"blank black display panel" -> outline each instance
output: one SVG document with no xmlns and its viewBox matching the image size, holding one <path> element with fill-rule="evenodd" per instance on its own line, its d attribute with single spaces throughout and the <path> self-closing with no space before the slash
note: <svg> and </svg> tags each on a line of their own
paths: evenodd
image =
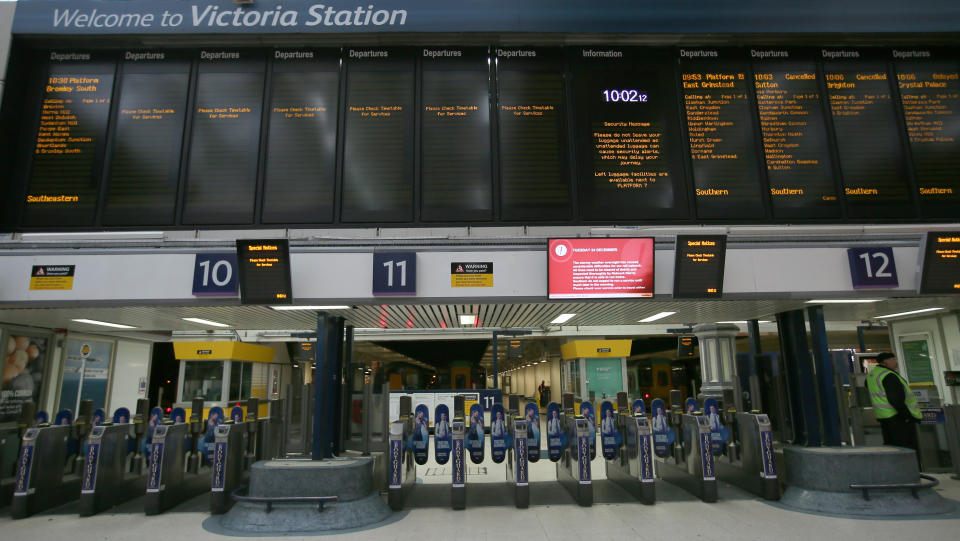
<svg viewBox="0 0 960 541">
<path fill-rule="evenodd" d="M 414 150 L 413 137 L 415 92 L 413 63 L 407 58 L 394 61 L 378 61 L 368 65 L 361 61 L 348 65 L 345 125 L 343 187 L 341 216 L 344 222 L 400 222 L 413 220 L 413 166 Z"/>
<path fill-rule="evenodd" d="M 493 210 L 489 92 L 489 78 L 486 61 L 482 59 L 481 69 L 446 69 L 425 65 L 422 77 L 421 158 L 421 203 L 423 220 L 454 221 L 491 219 Z"/>
<path fill-rule="evenodd" d="M 27 226 L 90 226 L 94 223 L 101 177 L 107 125 L 110 109 L 115 66 L 112 62 L 95 64 L 52 64 L 43 85 L 39 123 L 31 144 L 32 164 L 27 186 L 23 224 Z"/>
<path fill-rule="evenodd" d="M 336 63 L 298 63 L 292 65 L 275 61 L 269 117 L 269 132 L 267 146 L 265 184 L 262 217 L 263 223 L 332 223 L 334 210 L 335 162 L 339 80 Z"/>
<path fill-rule="evenodd" d="M 291 284 L 289 245 L 288 239 L 269 239 L 265 240 L 236 240 L 239 271 L 239 281 L 242 304 L 291 304 L 293 300 Z"/>
<path fill-rule="evenodd" d="M 823 63 L 842 176 L 848 216 L 852 218 L 873 218 L 906 217 L 915 215 L 903 150 L 900 125 L 895 112 L 886 66 L 882 63 L 834 61 Z"/>
<path fill-rule="evenodd" d="M 498 73 L 498 104 L 501 217 L 505 220 L 568 220 L 572 214 L 569 181 L 567 177 L 563 98 L 563 78 L 561 70 L 539 70 L 532 67 L 525 69 L 500 69 Z"/>
<path fill-rule="evenodd" d="M 126 65 L 120 81 L 118 103 L 103 220 L 105 225 L 169 225 L 174 223 L 186 102 L 189 88 L 189 63 L 178 63 L 169 65 L 159 64 L 154 66 Z"/>
<path fill-rule="evenodd" d="M 943 295 L 960 295 L 960 231 L 931 231 L 927 235 L 922 271 L 920 294 Z"/>
<path fill-rule="evenodd" d="M 253 223 L 263 95 L 264 76 L 262 63 L 251 63 L 244 65 L 215 65 L 220 70 L 214 71 L 201 64 L 197 84 L 183 218 L 184 224 L 244 224 Z"/>
</svg>

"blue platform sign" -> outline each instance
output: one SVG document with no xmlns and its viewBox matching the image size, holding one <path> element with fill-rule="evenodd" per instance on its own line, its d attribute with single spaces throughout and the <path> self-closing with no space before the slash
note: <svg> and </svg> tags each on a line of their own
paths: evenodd
<svg viewBox="0 0 960 541">
<path fill-rule="evenodd" d="M 237 296 L 238 289 L 237 255 L 235 251 L 230 253 L 196 253 L 192 292 L 193 296 Z"/>
<path fill-rule="evenodd" d="M 407 295 L 416 295 L 416 252 L 387 252 L 387 253 L 373 253 L 373 280 L 372 291 L 373 295 L 381 295 L 385 296 L 392 295 L 400 296 Z"/>
<path fill-rule="evenodd" d="M 867 248 L 849 248 L 847 252 L 853 289 L 886 289 L 895 288 L 899 285 L 892 247 L 869 247 Z"/>
</svg>

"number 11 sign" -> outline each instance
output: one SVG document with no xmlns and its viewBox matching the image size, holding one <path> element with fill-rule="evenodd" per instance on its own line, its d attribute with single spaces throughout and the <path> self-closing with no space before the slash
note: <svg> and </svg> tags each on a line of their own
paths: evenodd
<svg viewBox="0 0 960 541">
<path fill-rule="evenodd" d="M 416 295 L 416 253 L 408 252 L 391 252 L 387 253 L 373 253 L 373 282 L 372 291 L 373 295 Z"/>
<path fill-rule="evenodd" d="M 848 248 L 848 257 L 852 281 L 854 289 L 878 289 L 895 288 L 899 286 L 893 252 L 891 247 L 871 247 L 867 248 Z"/>
</svg>

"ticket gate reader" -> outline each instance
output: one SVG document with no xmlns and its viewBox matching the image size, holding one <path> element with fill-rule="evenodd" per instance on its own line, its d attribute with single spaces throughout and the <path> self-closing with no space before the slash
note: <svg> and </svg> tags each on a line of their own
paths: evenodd
<svg viewBox="0 0 960 541">
<path fill-rule="evenodd" d="M 178 424 L 164 424 L 155 427 L 151 442 L 144 508 L 146 515 L 156 515 L 190 498 L 210 490 L 211 486 L 210 468 L 202 467 L 198 473 L 187 473 L 185 461 L 187 454 L 185 449 L 189 427 L 188 422 Z"/>
<path fill-rule="evenodd" d="M 143 494 L 146 481 L 145 474 L 128 471 L 127 451 L 132 435 L 131 424 L 110 424 L 93 428 L 87 442 L 80 492 L 79 515 L 84 517 L 92 515 Z"/>
<path fill-rule="evenodd" d="M 463 395 L 456 395 L 454 401 L 455 407 L 454 418 L 451 424 L 452 447 L 451 452 L 452 475 L 451 486 L 451 508 L 459 511 L 466 508 L 466 482 L 467 478 L 466 461 L 466 424 L 464 416 L 464 405 L 465 401 Z"/>
<path fill-rule="evenodd" d="M 0 429 L 0 507 L 9 505 L 12 499 L 15 475 L 17 470 L 17 462 L 23 437 L 27 429 L 33 424 L 36 411 L 33 401 L 27 401 L 22 406 L 16 426 Z"/>
<path fill-rule="evenodd" d="M 762 497 L 767 500 L 779 500 L 781 495 L 774 454 L 771 422 L 766 414 L 737 412 L 735 416 L 736 433 L 739 445 L 735 448 L 740 452 L 730 452 L 715 459 L 716 467 L 721 479 Z"/>
<path fill-rule="evenodd" d="M 210 508 L 211 514 L 222 514 L 228 511 L 233 503 L 231 493 L 242 485 L 249 472 L 245 455 L 250 422 L 235 424 L 223 424 L 214 428 L 215 439 L 212 464 L 210 469 L 211 479 Z"/>
<path fill-rule="evenodd" d="M 416 481 L 416 463 L 414 459 L 412 449 L 407 448 L 406 442 L 413 429 L 412 400 L 410 396 L 400 396 L 400 403 L 399 419 L 389 423 L 389 458 L 387 470 L 388 474 L 388 503 L 392 510 L 397 511 L 402 510 L 406 500 Z M 462 425 L 462 412 L 460 420 Z"/>
<path fill-rule="evenodd" d="M 568 443 L 559 461 L 556 462 L 556 472 L 558 481 L 571 495 L 579 505 L 589 507 L 593 502 L 593 490 L 591 472 L 590 445 L 590 426 L 587 420 L 581 415 L 574 415 L 574 402 L 572 394 L 566 393 L 563 397 L 563 411 L 560 417 L 560 422 L 568 437 Z"/>
<path fill-rule="evenodd" d="M 677 437 L 672 445 L 672 453 L 666 457 L 656 457 L 659 477 L 680 487 L 695 495 L 705 502 L 710 503 L 717 501 L 717 484 L 714 458 L 711 452 L 711 431 L 707 417 L 696 413 L 685 413 L 681 412 L 679 393 L 671 392 L 671 410 L 669 416 L 670 427 Z"/>
<path fill-rule="evenodd" d="M 512 490 L 516 508 L 529 508 L 529 468 L 527 442 L 527 422 L 525 418 L 518 416 L 511 416 L 512 420 L 508 427 L 508 432 L 512 435 L 513 445 L 507 447 L 506 474 L 507 484 Z"/>
<path fill-rule="evenodd" d="M 605 460 L 607 478 L 620 486 L 644 504 L 651 505 L 655 503 L 656 494 L 653 464 L 652 435 L 649 419 L 643 414 L 633 413 L 628 406 L 626 393 L 618 393 L 618 404 L 617 427 L 623 434 L 623 443 L 617 450 L 617 455 L 613 460 Z"/>
</svg>

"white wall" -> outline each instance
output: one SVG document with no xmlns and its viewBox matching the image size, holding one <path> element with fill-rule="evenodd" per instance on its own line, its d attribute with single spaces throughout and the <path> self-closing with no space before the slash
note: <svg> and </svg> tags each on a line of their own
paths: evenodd
<svg viewBox="0 0 960 541">
<path fill-rule="evenodd" d="M 137 399 L 147 397 L 137 391 L 140 379 L 148 380 L 152 353 L 152 343 L 147 342 L 124 340 L 118 340 L 112 379 L 107 415 L 111 417 L 115 409 L 122 407 L 128 408 L 131 412 L 135 411 Z"/>
</svg>

